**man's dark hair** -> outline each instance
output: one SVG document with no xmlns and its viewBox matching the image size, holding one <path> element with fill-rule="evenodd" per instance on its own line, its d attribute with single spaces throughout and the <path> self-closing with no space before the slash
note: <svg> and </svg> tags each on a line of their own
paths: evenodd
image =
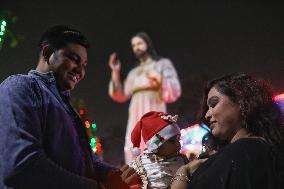
<svg viewBox="0 0 284 189">
<path fill-rule="evenodd" d="M 58 25 L 50 28 L 46 31 L 44 33 L 41 37 L 39 43 L 40 52 L 42 50 L 44 46 L 48 45 L 51 49 L 56 50 L 64 47 L 69 43 L 74 43 L 79 44 L 86 48 L 89 48 L 90 46 L 89 42 L 88 41 L 84 35 L 79 31 L 71 28 L 67 26 L 62 25 Z"/>
<path fill-rule="evenodd" d="M 161 58 L 157 53 L 155 49 L 152 41 L 148 34 L 145 32 L 141 32 L 137 33 L 131 38 L 138 37 L 142 39 L 146 42 L 147 46 L 147 53 L 149 53 L 150 54 L 152 59 L 157 60 L 159 60 Z"/>
</svg>

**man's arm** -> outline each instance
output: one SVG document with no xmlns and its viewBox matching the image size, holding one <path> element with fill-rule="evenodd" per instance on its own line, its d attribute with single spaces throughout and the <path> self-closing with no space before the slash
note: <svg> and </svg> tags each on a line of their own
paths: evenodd
<svg viewBox="0 0 284 189">
<path fill-rule="evenodd" d="M 160 60 L 161 69 L 162 77 L 162 87 L 161 91 L 162 95 L 162 99 L 167 103 L 171 103 L 176 101 L 181 95 L 182 91 L 178 76 L 173 64 L 169 59 L 165 59 L 165 58 Z"/>
<path fill-rule="evenodd" d="M 37 90 L 38 86 L 28 78 L 21 76 L 22 77 L 16 76 L 6 79 L 0 86 L 0 135 L 0 160 L 1 164 L 0 169 L 0 182 L 5 183 L 5 186 L 24 189 L 33 188 L 49 189 L 51 188 L 56 189 L 69 188 L 67 189 L 97 188 L 97 183 L 93 180 L 77 175 L 64 169 L 46 156 L 43 146 L 43 140 L 45 136 L 45 127 L 42 122 L 41 92 Z"/>
<path fill-rule="evenodd" d="M 100 160 L 98 156 L 95 154 L 93 154 L 94 160 L 94 170 L 95 168 L 97 174 L 96 177 L 103 185 L 106 189 L 129 189 L 131 185 L 132 186 L 141 183 L 140 177 L 133 168 L 127 165 L 125 165 L 120 169 L 114 167 L 107 163 Z"/>
<path fill-rule="evenodd" d="M 100 181 L 102 181 L 107 177 L 110 172 L 114 172 L 119 170 L 119 169 L 101 160 L 97 154 L 93 153 L 92 155 L 93 155 L 94 162 L 95 178 Z"/>
<path fill-rule="evenodd" d="M 137 173 L 133 168 L 127 165 L 125 165 L 118 170 L 110 172 L 106 179 L 104 181 L 104 186 L 108 189 L 131 189 L 137 187 L 135 186 L 140 186 L 141 182 L 140 176 Z"/>
<path fill-rule="evenodd" d="M 110 67 L 112 72 L 111 75 L 111 80 L 110 80 L 108 92 L 110 97 L 115 101 L 121 103 L 122 103 L 128 100 L 128 98 L 129 98 L 127 94 L 125 94 L 123 83 L 121 82 L 120 73 L 121 68 L 121 64 L 118 58 L 116 53 L 112 53 L 109 58 L 109 63 L 108 61 L 109 67 Z"/>
</svg>

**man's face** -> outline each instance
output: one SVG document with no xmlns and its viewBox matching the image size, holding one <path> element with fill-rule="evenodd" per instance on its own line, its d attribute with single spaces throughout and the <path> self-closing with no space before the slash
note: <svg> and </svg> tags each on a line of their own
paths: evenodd
<svg viewBox="0 0 284 189">
<path fill-rule="evenodd" d="M 141 38 L 136 36 L 132 38 L 131 43 L 133 51 L 133 52 L 138 59 L 142 58 L 147 52 L 147 47 L 148 49 L 146 42 Z"/>
<path fill-rule="evenodd" d="M 68 91 L 74 89 L 75 85 L 81 81 L 84 77 L 85 75 L 85 71 L 87 64 L 87 52 L 86 48 L 78 44 L 73 43 L 69 43 L 68 45 L 61 49 L 54 51 L 51 55 L 49 59 L 49 65 L 50 71 L 53 71 L 56 80 L 57 86 L 58 87 L 60 91 Z"/>
</svg>

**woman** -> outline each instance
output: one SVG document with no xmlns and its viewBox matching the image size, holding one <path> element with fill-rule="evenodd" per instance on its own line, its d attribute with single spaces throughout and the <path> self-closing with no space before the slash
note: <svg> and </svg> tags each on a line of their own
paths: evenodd
<svg viewBox="0 0 284 189">
<path fill-rule="evenodd" d="M 202 110 L 202 117 L 201 121 L 209 125 L 213 135 L 219 139 L 227 141 L 227 145 L 211 156 L 207 159 L 202 159 L 194 161 L 180 168 L 173 179 L 171 189 L 178 189 L 188 188 L 193 189 L 202 189 L 211 188 L 225 189 L 238 188 L 245 189 L 252 188 L 259 189 L 263 188 L 267 189 L 284 188 L 283 185 L 284 180 L 283 175 L 283 129 L 284 129 L 280 111 L 276 105 L 272 102 L 272 95 L 264 83 L 256 80 L 249 76 L 244 74 L 232 74 L 214 80 L 208 83 L 205 89 Z"/>
</svg>

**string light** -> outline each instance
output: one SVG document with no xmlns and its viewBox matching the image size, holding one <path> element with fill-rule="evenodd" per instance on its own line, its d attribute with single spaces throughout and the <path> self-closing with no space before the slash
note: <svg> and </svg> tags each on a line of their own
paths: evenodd
<svg viewBox="0 0 284 189">
<path fill-rule="evenodd" d="M 79 112 L 80 115 L 82 115 L 86 112 L 85 111 L 84 109 L 80 109 Z"/>
<path fill-rule="evenodd" d="M 95 130 L 97 126 L 94 122 L 92 125 L 93 130 L 94 128 Z"/>
<path fill-rule="evenodd" d="M 0 19 L 0 48 L 1 48 L 4 42 L 5 35 L 6 31 L 7 22 L 3 19 Z"/>
<path fill-rule="evenodd" d="M 81 118 L 84 122 L 85 128 L 86 126 L 87 133 L 90 139 L 90 144 L 92 151 L 98 154 L 102 153 L 102 146 L 99 137 L 97 135 L 97 124 L 93 122 L 92 124 L 88 117 L 88 113 L 86 109 L 82 105 L 81 108 L 78 108 L 78 111 Z"/>
<path fill-rule="evenodd" d="M 85 121 L 85 124 L 86 128 L 90 128 L 90 126 L 91 126 L 89 121 Z"/>
</svg>

